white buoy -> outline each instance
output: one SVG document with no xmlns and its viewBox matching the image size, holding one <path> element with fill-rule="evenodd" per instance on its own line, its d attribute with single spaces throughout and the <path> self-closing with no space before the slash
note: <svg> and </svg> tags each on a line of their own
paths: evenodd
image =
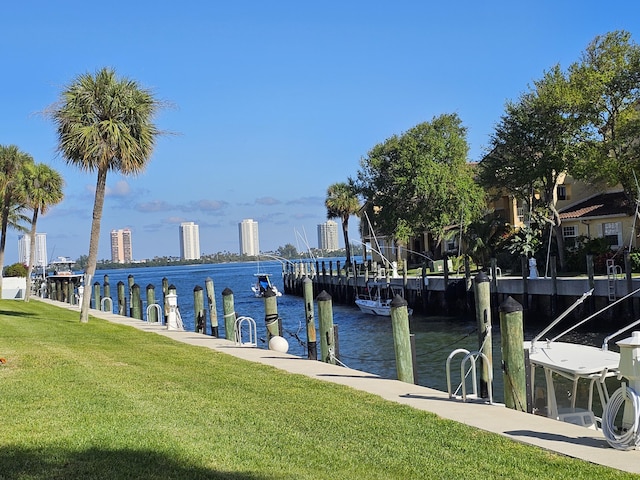
<svg viewBox="0 0 640 480">
<path fill-rule="evenodd" d="M 284 338 L 280 336 L 273 336 L 269 341 L 269 349 L 282 353 L 287 353 L 289 346 L 288 341 Z"/>
</svg>

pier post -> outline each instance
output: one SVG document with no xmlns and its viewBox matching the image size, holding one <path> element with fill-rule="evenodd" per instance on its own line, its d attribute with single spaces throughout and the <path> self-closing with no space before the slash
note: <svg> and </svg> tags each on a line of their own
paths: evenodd
<svg viewBox="0 0 640 480">
<path fill-rule="evenodd" d="M 623 259 L 624 261 L 624 267 L 626 284 L 627 290 L 627 294 L 633 291 L 632 269 L 631 262 L 629 252 L 625 250 Z M 636 318 L 635 313 L 635 300 L 632 296 L 627 304 L 627 309 L 626 313 L 632 318 Z"/>
<path fill-rule="evenodd" d="M 595 289 L 595 281 L 594 262 L 593 255 L 586 255 L 586 265 L 589 285 L 589 289 Z M 589 306 L 589 313 L 592 313 L 596 311 L 595 303 L 595 299 L 593 295 L 592 295 L 587 298 L 586 302 Z"/>
<path fill-rule="evenodd" d="M 557 309 L 558 285 L 557 282 L 557 269 L 556 256 L 552 256 L 550 260 L 550 264 L 552 284 L 551 309 L 551 315 L 554 319 L 556 317 Z"/>
<path fill-rule="evenodd" d="M 135 283 L 134 277 L 131 273 L 128 276 L 128 288 L 130 307 L 130 312 L 129 316 L 133 318 L 133 310 L 134 306 L 132 298 L 132 288 Z"/>
<path fill-rule="evenodd" d="M 326 363 L 336 364 L 335 353 L 336 348 L 335 343 L 333 322 L 332 299 L 330 295 L 324 290 L 317 296 L 316 301 L 318 306 L 319 326 L 321 341 L 321 360 Z"/>
<path fill-rule="evenodd" d="M 103 285 L 104 294 L 104 298 L 108 298 L 111 299 L 110 283 L 109 283 L 107 274 L 106 276 L 105 274 L 105 281 Z M 113 310 L 113 302 L 111 302 L 111 310 Z"/>
<path fill-rule="evenodd" d="M 225 332 L 225 337 L 227 340 L 234 341 L 235 339 L 235 324 L 236 316 L 234 306 L 234 300 L 233 291 L 228 287 L 223 290 L 222 294 L 223 300 L 223 309 Z"/>
<path fill-rule="evenodd" d="M 126 306 L 125 289 L 124 282 L 120 281 L 117 284 L 118 306 L 118 315 L 126 316 Z"/>
<path fill-rule="evenodd" d="M 205 334 L 206 332 L 206 318 L 204 306 L 204 292 L 202 286 L 196 285 L 193 290 L 194 302 L 194 320 L 195 332 Z"/>
<path fill-rule="evenodd" d="M 146 288 L 147 305 L 152 305 L 156 303 L 155 296 L 155 286 L 152 284 L 148 284 Z M 148 309 L 147 322 L 151 322 L 154 323 L 159 321 L 157 312 L 156 307 Z"/>
<path fill-rule="evenodd" d="M 205 282 L 205 287 L 207 294 L 208 306 L 210 315 L 211 329 L 211 335 L 218 338 L 218 319 L 216 305 L 214 283 L 213 279 L 208 276 Z"/>
<path fill-rule="evenodd" d="M 512 409 L 527 412 L 526 371 L 524 353 L 523 322 L 523 313 L 522 306 L 510 296 L 500 306 L 500 321 L 504 387 L 505 406 Z"/>
<path fill-rule="evenodd" d="M 305 308 L 305 313 L 307 337 L 307 351 L 308 359 L 317 360 L 317 346 L 315 322 L 314 315 L 313 292 L 313 282 L 309 277 L 305 277 L 303 281 L 303 289 Z"/>
<path fill-rule="evenodd" d="M 397 294 L 391 302 L 391 318 L 397 373 L 398 380 L 408 383 L 414 383 L 413 358 L 411 346 L 411 340 L 408 315 L 407 302 Z"/>
<path fill-rule="evenodd" d="M 263 294 L 265 314 L 265 325 L 267 333 L 267 345 L 273 336 L 281 336 L 281 329 L 277 306 L 277 298 L 275 293 L 270 288 Z"/>
<path fill-rule="evenodd" d="M 134 283 L 131 287 L 131 317 L 142 320 L 143 319 L 142 312 L 141 303 L 140 288 L 138 284 Z"/>
<path fill-rule="evenodd" d="M 100 284 L 97 280 L 93 285 L 93 299 L 94 309 L 99 310 L 101 309 L 101 288 Z"/>
<path fill-rule="evenodd" d="M 489 371 L 493 368 L 492 349 L 492 334 L 491 329 L 492 325 L 491 312 L 491 303 L 490 280 L 486 273 L 481 272 L 474 278 L 475 292 L 475 301 L 478 338 L 479 351 L 487 356 L 488 362 L 480 358 L 482 368 L 480 378 L 480 394 L 481 398 L 488 398 L 488 387 L 491 376 Z"/>
<path fill-rule="evenodd" d="M 163 277 L 162 281 L 161 281 L 163 297 L 163 303 L 164 309 L 163 307 L 165 322 L 167 325 L 169 309 L 169 304 L 167 298 L 167 296 L 169 292 L 169 282 L 167 278 Z"/>
</svg>

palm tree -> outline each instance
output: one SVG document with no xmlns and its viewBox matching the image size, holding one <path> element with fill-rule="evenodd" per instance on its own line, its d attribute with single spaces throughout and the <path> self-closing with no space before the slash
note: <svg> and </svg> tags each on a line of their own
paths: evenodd
<svg viewBox="0 0 640 480">
<path fill-rule="evenodd" d="M 39 163 L 32 166 L 27 173 L 27 206 L 31 208 L 33 212 L 31 220 L 29 260 L 27 274 L 27 281 L 31 280 L 31 276 L 36 257 L 36 229 L 39 212 L 45 214 L 49 207 L 57 204 L 61 202 L 64 195 L 62 189 L 64 181 L 60 173 L 45 164 Z M 27 287 L 24 301 L 28 302 L 30 298 L 31 288 Z"/>
<path fill-rule="evenodd" d="M 327 209 L 327 219 L 340 218 L 342 222 L 342 226 L 346 255 L 346 262 L 345 267 L 351 267 L 351 254 L 348 233 L 348 225 L 350 216 L 358 214 L 361 207 L 357 195 L 355 187 L 352 183 L 339 182 L 329 186 L 327 190 L 327 196 L 325 200 L 325 205 Z"/>
<path fill-rule="evenodd" d="M 56 126 L 59 144 L 58 149 L 68 163 L 88 172 L 97 172 L 97 177 L 87 265 L 85 273 L 85 285 L 89 285 L 96 269 L 101 219 L 104 202 L 107 172 L 112 170 L 124 175 L 134 175 L 143 171 L 151 156 L 156 138 L 160 132 L 152 121 L 160 105 L 149 90 L 141 88 L 137 82 L 124 78 L 117 78 L 114 70 L 105 67 L 93 75 L 88 73 L 79 76 L 63 90 L 60 100 L 49 113 Z M 80 322 L 87 322 L 91 295 L 83 295 Z"/>
<path fill-rule="evenodd" d="M 32 157 L 14 145 L 4 146 L 0 145 L 0 184 L 1 204 L 2 206 L 0 216 L 1 229 L 0 236 L 0 299 L 2 292 L 2 272 L 4 265 L 4 261 L 7 231 L 10 221 L 11 216 L 19 213 L 24 204 L 23 174 L 26 166 L 33 163 Z"/>
</svg>

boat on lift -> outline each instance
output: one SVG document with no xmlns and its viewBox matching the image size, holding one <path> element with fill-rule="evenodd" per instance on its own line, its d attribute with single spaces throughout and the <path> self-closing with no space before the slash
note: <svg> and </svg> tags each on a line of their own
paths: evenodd
<svg viewBox="0 0 640 480">
<path fill-rule="evenodd" d="M 363 313 L 368 314 L 382 316 L 391 316 L 391 303 L 396 295 L 404 298 L 403 287 L 393 285 L 385 281 L 383 282 L 375 282 L 365 287 L 365 292 L 356 298 L 355 303 Z M 411 316 L 413 312 L 411 308 L 408 308 L 408 314 Z"/>
</svg>

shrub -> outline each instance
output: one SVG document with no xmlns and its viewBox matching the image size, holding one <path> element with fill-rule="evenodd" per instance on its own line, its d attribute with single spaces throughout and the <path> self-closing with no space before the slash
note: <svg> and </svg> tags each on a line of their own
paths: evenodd
<svg viewBox="0 0 640 480">
<path fill-rule="evenodd" d="M 5 267 L 3 275 L 5 277 L 26 277 L 28 270 L 26 266 L 20 263 L 16 263 Z"/>
</svg>

